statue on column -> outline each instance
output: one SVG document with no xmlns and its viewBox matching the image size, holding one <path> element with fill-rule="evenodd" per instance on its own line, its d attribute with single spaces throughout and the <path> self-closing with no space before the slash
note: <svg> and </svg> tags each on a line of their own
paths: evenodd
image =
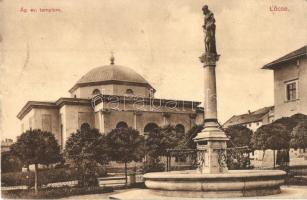
<svg viewBox="0 0 307 200">
<path fill-rule="evenodd" d="M 215 31 L 216 27 L 215 25 L 215 21 L 214 14 L 209 10 L 207 5 L 204 5 L 202 9 L 205 16 L 204 19 L 204 23 L 203 27 L 205 35 L 205 49 L 207 54 L 217 54 L 216 50 Z"/>
</svg>

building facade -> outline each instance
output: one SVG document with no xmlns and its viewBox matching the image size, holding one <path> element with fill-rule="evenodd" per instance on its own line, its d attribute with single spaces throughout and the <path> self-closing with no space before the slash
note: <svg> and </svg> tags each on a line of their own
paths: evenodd
<svg viewBox="0 0 307 200">
<path fill-rule="evenodd" d="M 1 153 L 10 151 L 10 148 L 13 143 L 13 140 L 11 139 L 5 138 L 7 139 L 1 140 Z"/>
<path fill-rule="evenodd" d="M 69 91 L 72 97 L 68 98 L 60 98 L 54 102 L 50 102 L 28 101 L 17 115 L 21 122 L 21 131 L 23 132 L 29 129 L 39 129 L 52 132 L 55 136 L 61 146 L 64 147 L 66 141 L 70 135 L 80 129 L 81 125 L 85 123 L 95 128 L 99 129 L 101 133 L 106 134 L 115 128 L 122 127 L 131 127 L 137 129 L 142 135 L 154 128 L 160 126 L 171 125 L 175 127 L 177 132 L 184 133 L 190 129 L 194 125 L 203 123 L 204 110 L 199 107 L 200 102 L 177 100 L 160 99 L 154 98 L 155 90 L 143 77 L 130 68 L 113 64 L 115 59 L 111 59 L 111 64 L 104 66 L 95 68 L 86 73 Z"/>
<path fill-rule="evenodd" d="M 235 115 L 233 116 L 223 124 L 223 127 L 226 128 L 236 125 L 242 125 L 254 131 L 256 131 L 260 126 L 271 123 L 274 121 L 274 107 L 272 106 L 268 107 L 265 107 L 252 112 L 250 111 L 247 112 L 247 113 L 240 115 Z"/>
<path fill-rule="evenodd" d="M 307 114 L 307 62 L 306 51 L 307 45 L 284 56 L 265 65 L 264 65 L 263 69 L 273 70 L 274 76 L 274 102 L 275 112 L 274 110 L 275 119 L 278 119 L 282 117 L 288 117 L 293 115 L 297 113 Z"/>
</svg>

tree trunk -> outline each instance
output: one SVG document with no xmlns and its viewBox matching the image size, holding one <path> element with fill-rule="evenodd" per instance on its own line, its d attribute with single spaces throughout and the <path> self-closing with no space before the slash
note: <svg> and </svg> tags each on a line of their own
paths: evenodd
<svg viewBox="0 0 307 200">
<path fill-rule="evenodd" d="M 38 165 L 36 162 L 35 167 L 35 187 L 34 185 L 35 189 L 35 194 L 39 193 L 38 192 Z"/>
<path fill-rule="evenodd" d="M 273 150 L 273 167 L 275 170 L 275 150 Z"/>
<path fill-rule="evenodd" d="M 128 184 L 127 179 L 127 162 L 125 160 L 125 183 L 127 187 L 127 182 Z"/>
</svg>

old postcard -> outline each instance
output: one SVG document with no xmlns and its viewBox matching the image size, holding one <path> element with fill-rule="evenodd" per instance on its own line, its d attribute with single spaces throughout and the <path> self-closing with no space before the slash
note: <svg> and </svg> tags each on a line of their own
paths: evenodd
<svg viewBox="0 0 307 200">
<path fill-rule="evenodd" d="M 302 199 L 307 197 L 307 15 L 307 0 L 226 0 L 222 1 L 206 0 L 90 0 L 0 0 L 0 109 L 1 153 L 1 199 L 79 199 L 164 200 L 217 198 Z"/>
</svg>

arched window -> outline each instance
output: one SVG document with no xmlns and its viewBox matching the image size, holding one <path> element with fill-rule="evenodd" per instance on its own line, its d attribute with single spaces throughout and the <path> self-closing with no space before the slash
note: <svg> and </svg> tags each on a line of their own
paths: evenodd
<svg viewBox="0 0 307 200">
<path fill-rule="evenodd" d="M 94 89 L 92 93 L 92 95 L 97 95 L 101 94 L 100 90 L 98 89 Z"/>
<path fill-rule="evenodd" d="M 122 121 L 118 123 L 117 122 L 116 128 L 128 128 L 128 126 L 126 122 Z"/>
<path fill-rule="evenodd" d="M 177 124 L 175 127 L 175 129 L 177 137 L 182 137 L 185 133 L 185 127 L 181 124 Z"/>
<path fill-rule="evenodd" d="M 90 125 L 87 123 L 82 123 L 80 129 L 81 127 L 81 131 L 85 131 L 90 129 Z"/>
<path fill-rule="evenodd" d="M 144 134 L 148 134 L 149 133 L 159 127 L 158 126 L 158 125 L 154 123 L 148 123 L 144 128 Z"/>
<path fill-rule="evenodd" d="M 135 94 L 134 93 L 132 89 L 127 89 L 126 92 L 126 94 L 131 95 Z"/>
</svg>

